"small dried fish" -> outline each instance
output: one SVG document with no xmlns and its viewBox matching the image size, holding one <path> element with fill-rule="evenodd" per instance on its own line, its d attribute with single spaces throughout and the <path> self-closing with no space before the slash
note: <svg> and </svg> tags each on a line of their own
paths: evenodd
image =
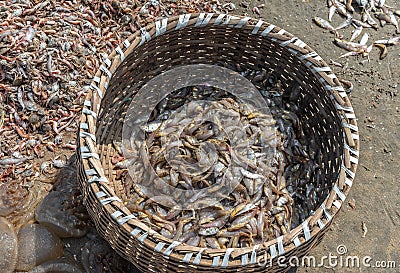
<svg viewBox="0 0 400 273">
<path fill-rule="evenodd" d="M 198 235 L 206 236 L 210 236 L 215 235 L 219 232 L 219 228 L 217 227 L 209 227 L 207 228 L 200 228 L 198 232 L 200 234 Z"/>
<path fill-rule="evenodd" d="M 332 4 L 329 8 L 328 20 L 331 22 L 333 17 L 336 12 L 336 7 L 333 5 Z"/>
<path fill-rule="evenodd" d="M 365 238 L 368 231 L 366 224 L 363 220 L 362 222 L 362 232 L 363 230 L 362 238 Z"/>
<path fill-rule="evenodd" d="M 347 19 L 337 27 L 335 29 L 336 31 L 347 27 L 351 25 L 352 21 L 352 18 L 351 17 Z"/>
<path fill-rule="evenodd" d="M 260 11 L 258 7 L 253 7 L 253 10 L 252 10 L 254 14 L 260 15 Z"/>
<path fill-rule="evenodd" d="M 359 44 L 363 46 L 367 44 L 369 37 L 368 33 L 364 33 L 364 34 L 361 39 Z"/>
<path fill-rule="evenodd" d="M 352 24 L 357 27 L 372 28 L 378 29 L 377 28 L 376 24 L 374 25 L 368 24 L 370 23 L 363 22 L 357 19 L 353 18 L 352 20 Z"/>
<path fill-rule="evenodd" d="M 0 159 L 0 165 L 13 165 L 23 163 L 34 158 L 33 156 L 29 157 L 13 158 Z"/>
<path fill-rule="evenodd" d="M 355 11 L 352 5 L 352 0 L 348 0 L 344 1 L 346 2 L 346 8 L 349 12 L 353 13 Z"/>
<path fill-rule="evenodd" d="M 352 82 L 347 80 L 341 79 L 340 78 L 340 82 L 346 87 L 345 91 L 346 89 L 346 93 L 349 93 L 347 94 L 351 93 L 354 87 Z"/>
<path fill-rule="evenodd" d="M 381 8 L 384 6 L 386 1 L 384 0 L 376 0 L 375 3 L 376 7 Z"/>
<path fill-rule="evenodd" d="M 350 199 L 349 199 L 348 203 L 351 208 L 354 209 L 356 208 L 356 204 L 354 198 Z"/>
<path fill-rule="evenodd" d="M 366 8 L 366 7 L 368 4 L 368 0 L 356 0 L 356 3 L 360 6 L 358 7 Z"/>
<path fill-rule="evenodd" d="M 5 112 L 2 107 L 0 103 L 0 129 L 1 129 L 4 123 Z"/>
<path fill-rule="evenodd" d="M 330 62 L 333 66 L 334 65 L 338 67 L 343 67 L 343 65 L 342 64 L 331 59 L 330 58 Z"/>
<path fill-rule="evenodd" d="M 387 48 L 385 44 L 374 43 L 374 46 L 378 47 L 381 51 L 380 58 L 380 60 L 382 60 L 387 56 L 388 52 Z"/>
<path fill-rule="evenodd" d="M 335 0 L 331 0 L 336 9 L 337 12 L 341 15 L 347 18 L 351 18 L 351 16 L 347 13 L 347 9 L 345 5 Z"/>
<path fill-rule="evenodd" d="M 335 43 L 340 47 L 349 51 L 351 51 L 355 52 L 360 53 L 364 50 L 365 46 L 361 45 L 360 43 L 356 43 L 350 42 L 336 38 L 335 39 Z"/>
<path fill-rule="evenodd" d="M 378 40 L 374 42 L 374 44 L 378 44 L 391 45 L 398 45 L 400 42 L 400 36 L 396 37 L 394 37 L 387 40 Z"/>
<path fill-rule="evenodd" d="M 163 122 L 157 121 L 149 123 L 148 123 L 142 126 L 141 127 L 142 130 L 148 133 L 154 132 L 155 131 L 159 129 L 162 123 Z"/>
<path fill-rule="evenodd" d="M 379 13 L 375 13 L 375 17 L 380 20 L 393 25 L 396 27 L 396 31 L 399 31 L 399 27 L 396 18 L 389 16 L 389 15 L 382 12 L 377 12 Z M 393 19 L 395 20 L 392 20 Z"/>
<path fill-rule="evenodd" d="M 342 55 L 338 58 L 342 58 L 344 57 L 360 55 L 361 54 L 369 58 L 369 53 L 371 52 L 373 45 L 367 46 L 360 43 L 356 43 L 342 40 L 336 38 L 335 41 L 336 44 L 340 47 L 349 51 L 351 52 Z M 366 39 L 365 37 L 364 40 Z"/>
<path fill-rule="evenodd" d="M 363 28 L 364 27 L 361 26 L 357 27 L 354 31 L 353 29 L 353 33 L 349 41 L 351 42 L 358 38 L 361 35 Z"/>
<path fill-rule="evenodd" d="M 390 11 L 389 14 L 391 21 L 391 22 L 396 28 L 396 33 L 400 34 L 400 31 L 399 24 L 392 11 Z"/>
<path fill-rule="evenodd" d="M 320 27 L 326 29 L 335 34 L 335 36 L 340 36 L 334 27 L 327 21 L 319 17 L 314 17 L 314 22 Z"/>
</svg>

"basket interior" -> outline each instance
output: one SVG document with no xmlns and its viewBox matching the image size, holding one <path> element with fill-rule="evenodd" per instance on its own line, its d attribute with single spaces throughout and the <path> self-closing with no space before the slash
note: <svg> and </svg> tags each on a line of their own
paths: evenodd
<svg viewBox="0 0 400 273">
<path fill-rule="evenodd" d="M 289 88 L 295 84 L 299 86 L 300 94 L 296 103 L 298 107 L 298 112 L 305 134 L 315 139 L 315 161 L 320 166 L 310 178 L 312 184 L 317 188 L 321 189 L 318 193 L 316 202 L 309 206 L 305 218 L 318 208 L 328 195 L 339 174 L 342 162 L 343 146 L 343 132 L 341 126 L 341 122 L 330 96 L 316 76 L 307 65 L 287 49 L 265 37 L 250 34 L 251 30 L 230 28 L 217 26 L 198 28 L 189 26 L 184 29 L 168 32 L 145 43 L 131 52 L 117 69 L 109 83 L 107 91 L 102 101 L 98 118 L 96 136 L 98 145 L 106 147 L 114 140 L 121 141 L 122 135 L 123 122 L 132 97 L 148 81 L 155 76 L 177 65 L 194 64 L 217 64 L 234 67 L 238 64 L 244 69 L 248 68 L 253 70 L 272 69 L 278 76 L 283 88 Z M 106 149 L 100 148 L 98 152 L 103 153 Z"/>
</svg>

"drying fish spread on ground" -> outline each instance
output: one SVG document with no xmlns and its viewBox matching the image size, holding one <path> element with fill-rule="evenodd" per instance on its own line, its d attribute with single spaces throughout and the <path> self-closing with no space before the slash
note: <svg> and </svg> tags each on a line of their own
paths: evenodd
<svg viewBox="0 0 400 273">
<path fill-rule="evenodd" d="M 302 222 L 315 207 L 318 202 L 316 193 L 324 189 L 314 188 L 310 180 L 318 166 L 313 162 L 315 154 L 310 150 L 314 145 L 313 136 L 306 137 L 300 120 L 296 113 L 300 86 L 292 86 L 285 91 L 280 84 L 279 77 L 272 71 L 255 71 L 238 67 L 231 67 L 260 87 L 259 91 L 262 96 L 264 105 L 269 107 L 270 113 L 262 113 L 250 105 L 244 104 L 229 92 L 208 86 L 198 86 L 186 87 L 175 91 L 160 102 L 151 115 L 151 119 L 141 129 L 146 133 L 146 138 L 143 142 L 135 141 L 131 151 L 138 151 L 128 159 L 118 162 L 115 167 L 124 169 L 123 184 L 126 189 L 125 205 L 133 214 L 164 236 L 195 246 L 215 248 L 246 247 L 265 242 L 285 234 Z M 149 161 L 139 160 L 146 155 Z M 150 169 L 155 172 L 151 174 L 145 173 Z"/>
<path fill-rule="evenodd" d="M 24 187 L 29 188 L 33 180 L 52 173 L 66 162 L 64 157 L 53 159 L 57 155 L 66 153 L 70 155 L 76 148 L 77 119 L 88 85 L 99 67 L 104 54 L 108 54 L 125 39 L 141 28 L 158 19 L 183 13 L 203 11 L 225 13 L 236 8 L 233 4 L 181 1 L 156 1 L 67 1 L 63 2 L 53 1 L 0 1 L 0 136 L 0 177 L 1 183 L 13 180 L 23 181 Z"/>
<path fill-rule="evenodd" d="M 328 20 L 318 17 L 314 17 L 314 22 L 319 26 L 335 34 L 335 44 L 349 52 L 340 56 L 340 58 L 344 57 L 361 55 L 368 58 L 373 46 L 377 47 L 381 50 L 380 59 L 384 59 L 388 53 L 387 46 L 397 46 L 400 42 L 400 36 L 377 40 L 371 44 L 367 45 L 369 38 L 368 31 L 376 30 L 387 25 L 391 25 L 397 34 L 400 34 L 399 22 L 397 18 L 400 17 L 400 6 L 394 7 L 387 5 L 385 0 L 358 0 L 354 1 L 350 0 L 328 0 L 328 5 L 329 9 Z M 349 39 L 344 39 L 339 30 L 349 26 L 355 27 Z M 331 22 L 335 14 L 341 16 L 345 21 L 336 27 L 332 26 Z M 359 42 L 356 42 L 360 36 L 364 32 Z"/>
</svg>

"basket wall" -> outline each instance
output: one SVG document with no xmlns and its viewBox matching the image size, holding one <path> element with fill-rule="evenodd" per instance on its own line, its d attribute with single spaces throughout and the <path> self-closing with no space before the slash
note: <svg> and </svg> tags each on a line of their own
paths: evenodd
<svg viewBox="0 0 400 273">
<path fill-rule="evenodd" d="M 351 187 L 358 161 L 358 131 L 354 113 L 350 101 L 336 77 L 319 55 L 298 38 L 280 28 L 261 21 L 245 18 L 211 14 L 191 14 L 163 20 L 134 34 L 110 55 L 106 56 L 89 89 L 81 119 L 78 153 L 79 179 L 89 212 L 101 234 L 118 252 L 145 272 L 267 272 L 284 272 L 289 268 L 282 268 L 275 263 L 269 269 L 255 263 L 266 254 L 268 258 L 280 255 L 301 257 L 316 245 L 322 237 L 343 203 Z M 305 222 L 284 236 L 254 248 L 225 250 L 205 250 L 178 244 L 157 234 L 132 216 L 115 193 L 118 189 L 116 174 L 109 161 L 115 153 L 111 144 L 113 140 L 121 139 L 124 118 L 132 96 L 152 77 L 177 65 L 201 63 L 213 64 L 223 62 L 231 63 L 254 69 L 271 68 L 279 73 L 284 87 L 290 86 L 295 82 L 300 85 L 301 93 L 298 103 L 305 132 L 316 137 L 316 152 L 320 155 L 317 162 L 322 166 L 311 182 L 326 189 L 322 194 L 325 200 Z"/>
</svg>

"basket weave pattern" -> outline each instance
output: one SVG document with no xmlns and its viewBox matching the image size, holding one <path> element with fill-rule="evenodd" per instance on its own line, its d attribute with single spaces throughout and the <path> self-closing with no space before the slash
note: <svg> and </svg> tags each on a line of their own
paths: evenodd
<svg viewBox="0 0 400 273">
<path fill-rule="evenodd" d="M 357 123 L 350 101 L 339 81 L 328 66 L 315 51 L 298 38 L 278 27 L 263 21 L 244 17 L 203 13 L 199 14 L 187 14 L 162 20 L 142 29 L 123 42 L 112 54 L 104 57 L 101 67 L 94 77 L 87 94 L 81 117 L 78 146 L 78 159 L 79 179 L 88 210 L 100 233 L 118 253 L 133 263 L 144 272 L 267 272 L 286 272 L 288 268 L 278 267 L 275 258 L 271 268 L 261 267 L 257 262 L 283 255 L 288 258 L 294 255 L 300 257 L 307 254 L 321 239 L 342 205 L 352 185 L 358 162 L 359 142 Z M 284 88 L 294 81 L 300 84 L 304 89 L 299 106 L 303 111 L 301 116 L 305 131 L 313 135 L 321 142 L 319 147 L 321 172 L 314 184 L 327 187 L 325 200 L 306 221 L 283 236 L 251 248 L 217 249 L 203 249 L 186 245 L 161 236 L 131 214 L 120 199 L 124 192 L 110 161 L 115 152 L 111 141 L 121 139 L 123 123 L 130 99 L 141 86 L 154 76 L 177 65 L 204 63 L 214 64 L 223 61 L 240 64 L 251 68 L 268 67 L 278 71 L 286 82 L 282 83 Z"/>
</svg>

